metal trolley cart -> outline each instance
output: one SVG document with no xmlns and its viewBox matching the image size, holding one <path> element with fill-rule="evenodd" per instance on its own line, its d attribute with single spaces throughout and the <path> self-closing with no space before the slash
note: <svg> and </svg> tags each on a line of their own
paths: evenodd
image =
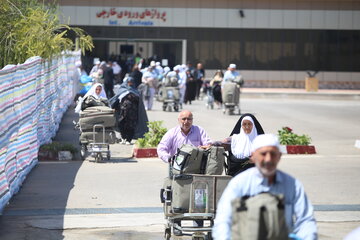
<svg viewBox="0 0 360 240">
<path fill-rule="evenodd" d="M 242 78 L 238 77 L 228 82 L 223 85 L 222 93 L 223 107 L 223 111 L 224 115 L 227 111 L 229 115 L 233 115 L 235 113 L 235 109 L 240 116 L 240 112 L 241 114 L 239 101 L 240 97 L 240 89 Z"/>
<path fill-rule="evenodd" d="M 111 156 L 110 150 L 109 143 L 106 143 L 105 139 L 105 129 L 104 125 L 98 124 L 97 124 L 93 126 L 93 142 L 89 143 L 88 145 L 82 144 L 81 149 L 81 155 L 87 156 L 86 155 L 86 151 L 88 151 L 95 158 L 95 162 L 102 162 L 105 156 L 107 160 L 110 160 Z M 97 128 L 101 128 L 102 138 L 102 142 L 100 142 L 96 141 L 96 137 L 97 131 L 96 133 Z"/>
<path fill-rule="evenodd" d="M 208 239 L 212 239 L 211 234 L 215 216 L 217 202 L 231 177 L 222 175 L 183 174 L 173 175 L 165 179 L 163 188 L 160 193 L 160 197 L 163 204 L 164 213 L 166 221 L 164 236 L 166 240 L 171 239 L 172 234 L 178 236 L 191 236 L 193 240 Z M 193 222 L 199 223 L 198 226 L 194 226 Z"/>
<path fill-rule="evenodd" d="M 76 125 L 80 131 L 79 142 L 81 146 L 80 154 L 83 161 L 89 153 L 95 158 L 95 162 L 100 162 L 106 159 L 110 160 L 111 157 L 109 145 L 116 143 L 116 138 L 114 129 L 115 123 L 115 118 L 113 109 L 108 107 L 100 106 L 90 107 L 81 112 L 80 113 L 79 121 Z"/>
</svg>

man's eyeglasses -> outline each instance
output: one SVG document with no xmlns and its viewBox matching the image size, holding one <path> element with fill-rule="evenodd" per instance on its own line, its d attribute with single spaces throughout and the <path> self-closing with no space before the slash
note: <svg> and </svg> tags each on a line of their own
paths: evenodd
<svg viewBox="0 0 360 240">
<path fill-rule="evenodd" d="M 192 121 L 194 119 L 192 118 L 181 118 L 182 121 L 189 120 L 187 121 Z"/>
</svg>

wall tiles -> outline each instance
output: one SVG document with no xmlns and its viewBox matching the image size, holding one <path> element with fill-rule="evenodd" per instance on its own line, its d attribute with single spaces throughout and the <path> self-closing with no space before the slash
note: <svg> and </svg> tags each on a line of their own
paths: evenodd
<svg viewBox="0 0 360 240">
<path fill-rule="evenodd" d="M 339 11 L 325 11 L 325 29 L 338 29 L 339 25 Z"/>
<path fill-rule="evenodd" d="M 319 10 L 312 10 L 311 13 L 311 28 L 314 29 L 324 29 L 325 27 L 325 11 Z"/>
<path fill-rule="evenodd" d="M 353 11 L 339 11 L 339 26 L 338 24 L 339 29 L 353 29 Z"/>
<path fill-rule="evenodd" d="M 282 28 L 283 26 L 283 11 L 279 10 L 271 10 L 269 14 L 269 27 L 272 28 Z"/>
<path fill-rule="evenodd" d="M 296 24 L 297 14 L 296 10 L 286 10 L 288 11 L 284 11 L 284 13 L 283 24 L 284 28 L 296 28 L 297 22 Z"/>
<path fill-rule="evenodd" d="M 312 28 L 311 27 L 311 11 L 307 10 L 297 10 L 296 19 L 297 28 L 306 29 Z"/>
<path fill-rule="evenodd" d="M 213 25 L 214 27 L 218 28 L 222 26 L 228 26 L 228 17 L 227 10 L 225 9 L 216 9 L 213 11 L 214 17 L 213 15 L 214 20 Z"/>
<path fill-rule="evenodd" d="M 269 26 L 270 12 L 266 10 L 258 10 L 260 9 L 256 10 L 256 27 L 259 28 L 268 28 Z"/>
<path fill-rule="evenodd" d="M 256 14 L 257 10 L 251 9 L 246 9 L 246 11 L 244 11 L 245 16 L 242 20 L 243 25 L 243 28 L 255 28 L 256 26 Z"/>
</svg>

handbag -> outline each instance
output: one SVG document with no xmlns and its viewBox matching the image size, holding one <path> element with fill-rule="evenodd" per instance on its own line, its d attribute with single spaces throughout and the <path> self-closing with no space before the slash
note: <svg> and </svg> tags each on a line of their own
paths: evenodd
<svg viewBox="0 0 360 240">
<path fill-rule="evenodd" d="M 235 176 L 240 173 L 248 169 L 249 168 L 256 166 L 255 165 L 248 157 L 246 158 L 236 158 L 229 150 L 229 154 L 227 157 L 227 163 L 225 164 L 226 174 L 231 176 Z"/>
</svg>

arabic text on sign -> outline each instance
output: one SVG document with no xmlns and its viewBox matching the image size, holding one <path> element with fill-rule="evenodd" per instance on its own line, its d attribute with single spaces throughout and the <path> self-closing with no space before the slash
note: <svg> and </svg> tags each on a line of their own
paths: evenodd
<svg viewBox="0 0 360 240">
<path fill-rule="evenodd" d="M 166 19 L 166 11 L 162 12 L 161 12 L 156 9 L 146 9 L 142 12 L 136 12 L 124 10 L 120 11 L 117 11 L 116 8 L 112 8 L 108 11 L 104 10 L 101 11 L 96 14 L 97 18 L 104 18 L 115 17 L 119 19 L 125 18 L 132 19 L 146 19 L 144 18 L 153 19 L 160 19 L 164 21 L 165 23 Z"/>
</svg>

